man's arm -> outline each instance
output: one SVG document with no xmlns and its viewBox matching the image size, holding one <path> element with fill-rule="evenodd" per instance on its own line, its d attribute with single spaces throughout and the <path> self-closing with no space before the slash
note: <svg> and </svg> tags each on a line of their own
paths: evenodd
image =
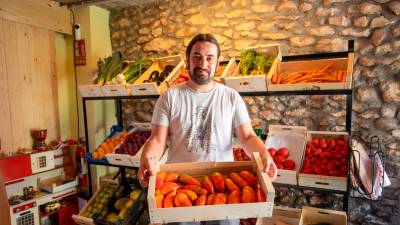
<svg viewBox="0 0 400 225">
<path fill-rule="evenodd" d="M 166 145 L 167 135 L 168 131 L 168 127 L 163 126 L 159 125 L 152 125 L 152 131 L 151 135 L 144 145 L 140 161 L 140 165 L 138 174 L 140 183 L 143 187 L 148 187 L 148 182 L 149 176 L 154 175 L 159 171 L 158 163 L 161 158 Z"/>
<path fill-rule="evenodd" d="M 261 139 L 257 136 L 256 135 L 250 123 L 250 122 L 243 124 L 238 127 L 235 129 L 236 135 L 246 151 L 251 152 L 260 152 L 262 159 L 264 163 L 264 171 L 272 178 L 270 179 L 275 179 L 277 175 L 277 169 L 275 164 L 273 161 L 272 157 L 270 155 Z"/>
</svg>

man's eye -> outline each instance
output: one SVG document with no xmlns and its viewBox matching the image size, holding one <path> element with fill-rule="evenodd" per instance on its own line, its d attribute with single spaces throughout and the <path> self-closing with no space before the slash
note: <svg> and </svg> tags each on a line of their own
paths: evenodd
<svg viewBox="0 0 400 225">
<path fill-rule="evenodd" d="M 213 62 L 214 58 L 212 57 L 207 57 L 207 61 L 209 62 Z"/>
</svg>

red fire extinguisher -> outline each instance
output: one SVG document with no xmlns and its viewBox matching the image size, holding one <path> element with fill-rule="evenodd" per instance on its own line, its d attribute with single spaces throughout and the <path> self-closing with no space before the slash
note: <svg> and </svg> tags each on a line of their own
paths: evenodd
<svg viewBox="0 0 400 225">
<path fill-rule="evenodd" d="M 76 152 L 76 156 L 77 174 L 79 183 L 79 187 L 82 189 L 83 189 L 87 187 L 87 167 L 85 155 L 85 150 L 83 146 L 84 145 L 79 144 L 77 147 Z"/>
</svg>

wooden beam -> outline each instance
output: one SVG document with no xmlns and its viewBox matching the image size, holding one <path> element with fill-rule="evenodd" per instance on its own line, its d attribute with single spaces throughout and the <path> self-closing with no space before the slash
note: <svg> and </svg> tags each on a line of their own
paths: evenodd
<svg viewBox="0 0 400 225">
<path fill-rule="evenodd" d="M 43 28 L 62 33 L 72 35 L 72 15 L 70 11 L 65 7 L 60 7 L 56 4 L 51 1 L 45 0 L 0 0 L 0 18 L 2 18 L 13 21 L 38 27 Z"/>
</svg>

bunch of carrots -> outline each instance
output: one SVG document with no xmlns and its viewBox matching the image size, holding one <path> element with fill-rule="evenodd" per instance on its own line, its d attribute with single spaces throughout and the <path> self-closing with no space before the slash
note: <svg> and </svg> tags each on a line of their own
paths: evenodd
<svg viewBox="0 0 400 225">
<path fill-rule="evenodd" d="M 287 84 L 310 83 L 314 83 L 337 82 L 346 82 L 346 77 L 347 73 L 343 70 L 335 70 L 331 69 L 333 63 L 332 63 L 322 69 L 316 70 L 308 70 L 295 72 L 291 72 L 284 74 L 277 74 L 279 73 L 273 75 L 271 81 L 274 84 Z"/>
</svg>

